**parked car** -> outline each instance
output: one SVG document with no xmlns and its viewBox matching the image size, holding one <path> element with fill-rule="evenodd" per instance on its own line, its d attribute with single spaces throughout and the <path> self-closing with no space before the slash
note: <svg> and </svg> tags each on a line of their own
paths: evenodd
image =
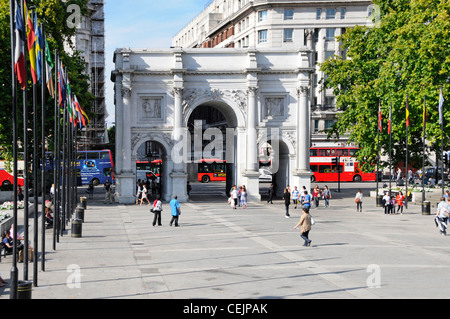
<svg viewBox="0 0 450 319">
<path fill-rule="evenodd" d="M 438 181 L 442 179 L 442 169 L 440 168 L 437 169 L 437 173 L 436 170 L 436 168 L 432 167 L 434 168 L 426 168 L 425 171 L 425 175 L 428 179 L 432 177 L 433 177 Z M 449 180 L 449 176 L 448 171 L 445 171 L 444 169 L 444 180 L 447 181 Z"/>
</svg>

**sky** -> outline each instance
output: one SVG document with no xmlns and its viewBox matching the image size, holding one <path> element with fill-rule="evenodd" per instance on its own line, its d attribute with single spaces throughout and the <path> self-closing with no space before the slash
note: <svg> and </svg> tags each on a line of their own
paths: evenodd
<svg viewBox="0 0 450 319">
<path fill-rule="evenodd" d="M 114 68 L 113 57 L 114 51 L 118 48 L 130 47 L 131 48 L 147 48 L 151 49 L 166 48 L 170 48 L 172 38 L 197 15 L 204 10 L 205 6 L 209 1 L 207 0 L 135 0 L 131 1 L 113 0 L 105 0 L 105 29 L 106 37 L 105 41 L 106 59 L 106 102 L 109 115 L 107 119 L 108 127 L 112 126 L 115 119 L 114 113 L 113 88 L 113 84 L 110 79 L 111 72 Z"/>
</svg>

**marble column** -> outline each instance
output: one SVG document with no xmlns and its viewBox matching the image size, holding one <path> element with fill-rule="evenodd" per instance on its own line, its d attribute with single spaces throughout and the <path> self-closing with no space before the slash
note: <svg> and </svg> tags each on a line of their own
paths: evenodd
<svg viewBox="0 0 450 319">
<path fill-rule="evenodd" d="M 259 193 L 259 170 L 258 153 L 257 130 L 257 92 L 258 88 L 254 86 L 250 86 L 248 89 L 248 103 L 247 116 L 248 118 L 246 131 L 247 135 L 246 164 L 246 169 L 243 175 L 244 185 L 246 185 L 248 201 L 252 201 L 257 202 L 261 200 L 261 197 Z"/>
<path fill-rule="evenodd" d="M 173 129 L 174 151 L 172 153 L 173 169 L 170 175 L 172 182 L 171 197 L 177 196 L 178 200 L 181 202 L 187 202 L 188 200 L 186 185 L 187 185 L 187 175 L 186 171 L 188 147 L 190 151 L 190 145 L 187 144 L 187 135 L 185 134 L 185 130 L 183 126 L 183 93 L 184 89 L 181 87 L 176 87 L 173 89 L 174 97 L 174 125 Z"/>
</svg>

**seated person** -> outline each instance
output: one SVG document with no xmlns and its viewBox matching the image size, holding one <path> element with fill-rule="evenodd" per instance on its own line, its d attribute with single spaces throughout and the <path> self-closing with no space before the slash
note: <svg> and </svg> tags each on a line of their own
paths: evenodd
<svg viewBox="0 0 450 319">
<path fill-rule="evenodd" d="M 21 235 L 16 232 L 14 232 L 14 225 L 12 225 L 9 232 L 10 232 L 10 235 L 13 241 L 15 237 L 16 238 L 20 241 L 25 239 L 24 238 L 20 236 Z"/>
<path fill-rule="evenodd" d="M 8 230 L 4 232 L 4 233 L 2 236 L 2 242 L 7 253 L 12 253 L 13 251 L 13 239 L 10 234 L 10 231 Z M 24 247 L 22 243 L 21 243 L 17 245 L 17 250 L 20 251 L 24 249 Z"/>
<path fill-rule="evenodd" d="M 45 211 L 45 220 L 46 218 L 47 227 L 51 228 L 53 226 L 53 222 L 52 211 L 51 209 L 47 207 Z"/>
</svg>

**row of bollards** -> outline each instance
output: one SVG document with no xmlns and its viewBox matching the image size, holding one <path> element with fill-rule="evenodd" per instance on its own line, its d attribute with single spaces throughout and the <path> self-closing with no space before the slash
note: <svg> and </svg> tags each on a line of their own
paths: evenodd
<svg viewBox="0 0 450 319">
<path fill-rule="evenodd" d="M 80 197 L 80 202 L 77 208 L 76 207 L 75 217 L 72 222 L 71 235 L 71 237 L 76 238 L 81 238 L 82 236 L 82 226 L 84 222 L 84 214 L 85 210 L 87 207 L 87 199 L 84 197 Z"/>
<path fill-rule="evenodd" d="M 72 222 L 72 226 L 71 237 L 76 238 L 82 238 L 82 225 L 84 222 L 84 213 L 87 208 L 87 200 L 85 197 L 81 197 L 80 202 L 76 210 L 75 218 Z M 32 299 L 32 287 L 33 283 L 30 281 L 18 281 L 17 295 L 17 299 L 24 300 Z"/>
</svg>

